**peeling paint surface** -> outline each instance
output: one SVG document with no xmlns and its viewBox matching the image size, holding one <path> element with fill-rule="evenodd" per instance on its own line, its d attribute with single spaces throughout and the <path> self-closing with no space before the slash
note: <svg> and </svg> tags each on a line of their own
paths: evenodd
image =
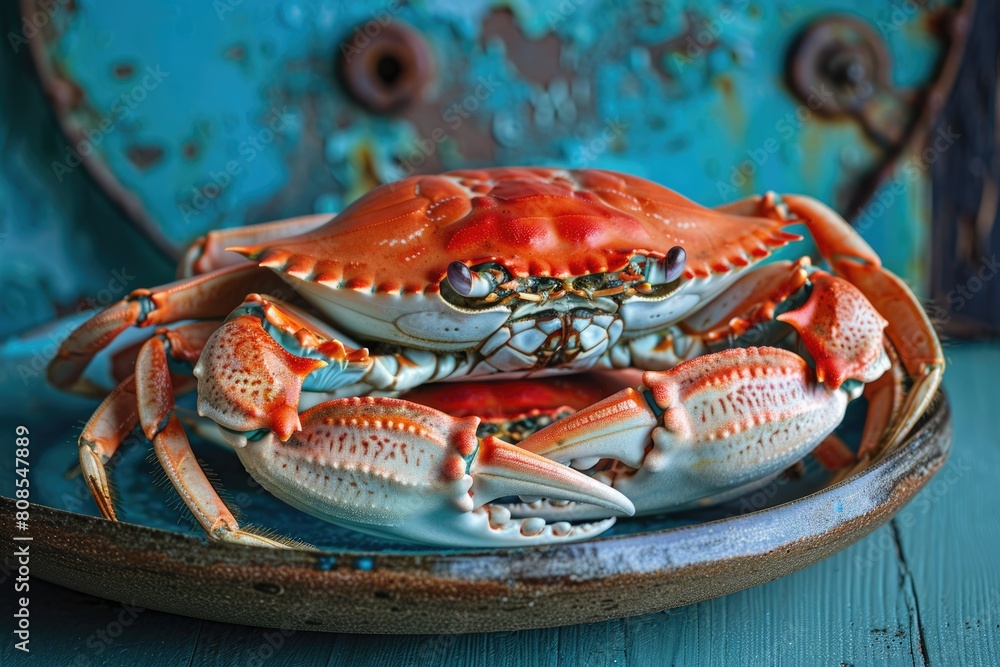
<svg viewBox="0 0 1000 667">
<path fill-rule="evenodd" d="M 52 12 L 28 0 L 0 8 L 9 47 L 0 56 L 0 137 L 5 149 L 0 186 L 0 286 L 0 337 L 113 302 L 135 288 L 172 280 L 176 256 L 186 243 L 211 228 L 237 226 L 312 212 L 335 212 L 377 184 L 412 173 L 494 164 L 531 164 L 610 168 L 649 177 L 709 205 L 765 190 L 808 193 L 832 203 L 852 220 L 892 269 L 921 291 L 926 283 L 929 216 L 928 156 L 935 159 L 934 141 L 905 124 L 930 111 L 924 99 L 931 85 L 939 98 L 948 91 L 939 70 L 945 60 L 950 10 L 942 3 L 871 8 L 857 1 L 795 6 L 726 2 L 653 2 L 627 6 L 584 0 L 555 2 L 289 3 L 158 3 L 149 7 L 90 2 L 54 3 Z M 846 24 L 869 34 L 886 63 L 862 77 L 878 82 L 870 125 L 895 142 L 875 142 L 855 115 L 829 116 L 791 81 L 789 63 L 801 62 L 802 37 L 814 27 Z M 423 44 L 431 72 L 393 112 L 373 112 L 348 91 L 342 61 L 385 46 L 394 29 L 408 31 Z"/>
<path fill-rule="evenodd" d="M 206 230 L 341 208 L 376 184 L 409 174 L 488 164 L 533 164 L 607 168 L 630 172 L 665 184 L 704 204 L 716 204 L 766 190 L 807 193 L 832 203 L 849 216 L 857 216 L 882 165 L 902 146 L 948 49 L 938 25 L 949 15 L 945 4 L 878 6 L 856 0 L 819 3 L 681 2 L 672 0 L 631 5 L 585 0 L 482 2 L 349 2 L 289 0 L 253 3 L 130 4 L 81 2 L 53 16 L 35 53 L 73 147 L 95 136 L 89 159 L 114 194 L 162 247 L 173 253 Z M 796 92 L 785 70 L 803 32 L 816 22 L 857 22 L 885 60 L 861 74 L 877 88 L 865 115 L 887 143 L 874 140 L 857 115 L 825 116 L 823 107 L 830 92 L 820 76 L 809 93 Z M 388 26 L 411 31 L 421 38 L 433 72 L 413 100 L 390 113 L 374 113 L 349 94 L 338 64 L 384 46 Z M 889 207 L 869 234 L 889 266 L 920 283 L 928 214 L 921 206 Z M 922 173 L 902 184 L 920 192 Z"/>
</svg>

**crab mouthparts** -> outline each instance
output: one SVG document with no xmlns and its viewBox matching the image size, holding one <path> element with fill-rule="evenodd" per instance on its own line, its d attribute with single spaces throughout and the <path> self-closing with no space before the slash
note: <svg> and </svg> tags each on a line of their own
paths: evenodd
<svg viewBox="0 0 1000 667">
<path fill-rule="evenodd" d="M 674 283 L 682 276 L 686 265 L 686 251 L 681 246 L 674 246 L 660 259 L 637 256 L 620 271 L 583 276 L 570 280 L 547 277 L 512 279 L 500 268 L 476 270 L 459 261 L 449 263 L 444 281 L 460 298 L 477 300 L 490 304 L 517 299 L 531 301 L 547 301 L 570 295 L 588 299 L 634 293 L 648 294 L 657 288 Z"/>
</svg>

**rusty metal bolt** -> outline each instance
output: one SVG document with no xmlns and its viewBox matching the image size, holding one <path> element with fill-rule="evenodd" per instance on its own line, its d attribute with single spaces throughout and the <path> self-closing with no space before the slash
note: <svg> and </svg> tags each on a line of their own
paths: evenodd
<svg viewBox="0 0 1000 667">
<path fill-rule="evenodd" d="M 820 19 L 809 25 L 794 42 L 788 56 L 788 81 L 793 91 L 817 113 L 829 116 L 855 115 L 880 91 L 889 87 L 889 57 L 885 45 L 878 34 L 870 25 L 851 17 L 833 16 Z"/>
<path fill-rule="evenodd" d="M 411 28 L 395 23 L 377 24 L 377 30 L 365 30 L 366 26 L 357 27 L 345 42 L 338 57 L 338 70 L 342 83 L 351 96 L 373 113 L 384 114 L 402 111 L 418 102 L 432 75 L 432 64 L 427 45 L 421 35 Z"/>
</svg>

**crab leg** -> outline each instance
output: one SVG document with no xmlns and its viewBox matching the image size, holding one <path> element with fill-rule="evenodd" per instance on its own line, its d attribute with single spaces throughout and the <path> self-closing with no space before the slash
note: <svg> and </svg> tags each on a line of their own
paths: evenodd
<svg viewBox="0 0 1000 667">
<path fill-rule="evenodd" d="M 113 520 L 117 520 L 110 486 L 107 475 L 106 464 L 138 423 L 138 416 L 134 374 L 130 375 L 119 384 L 103 401 L 87 423 L 79 438 L 79 462 L 84 478 L 99 509 L 104 517 Z"/>
<path fill-rule="evenodd" d="M 625 466 L 595 473 L 594 477 L 608 483 L 634 501 L 638 514 L 684 507 L 777 474 L 815 448 L 841 422 L 849 397 L 847 393 L 817 382 L 815 375 L 804 359 L 791 352 L 776 348 L 735 348 L 687 361 L 666 372 L 645 372 L 640 388 L 625 390 L 533 434 L 520 443 L 525 450 L 582 468 L 591 467 L 601 459 L 614 458 Z M 594 513 L 587 508 L 574 507 L 551 515 L 587 518 Z"/>
<path fill-rule="evenodd" d="M 48 378 L 55 386 L 66 389 L 85 389 L 86 384 L 80 382 L 83 372 L 94 357 L 126 329 L 136 326 L 141 327 L 167 324 L 188 319 L 211 319 L 225 317 L 247 293 L 256 289 L 281 289 L 281 280 L 270 271 L 251 264 L 243 264 L 172 283 L 157 288 L 135 290 L 121 301 L 106 308 L 70 334 L 61 346 L 48 368 Z"/>
<path fill-rule="evenodd" d="M 810 264 L 806 257 L 796 262 L 776 262 L 753 270 L 743 276 L 724 292 L 688 318 L 664 331 L 621 342 L 609 351 L 603 361 L 604 365 L 616 368 L 640 368 L 648 370 L 661 370 L 671 368 L 682 362 L 716 350 L 760 324 L 772 321 L 775 315 L 775 308 L 807 284 Z M 764 332 L 756 332 L 753 343 L 758 345 L 771 343 Z"/>
<path fill-rule="evenodd" d="M 885 332 L 907 373 L 913 380 L 913 386 L 906 394 L 902 408 L 896 412 L 884 441 L 895 441 L 912 428 L 935 394 L 940 384 L 945 365 L 943 352 L 932 324 L 915 296 L 903 281 L 882 267 L 880 258 L 855 230 L 837 213 L 819 201 L 805 196 L 768 193 L 761 197 L 751 197 L 723 206 L 719 210 L 738 215 L 757 216 L 763 215 L 790 224 L 800 223 L 807 226 L 820 254 L 828 261 L 835 274 L 844 278 L 855 286 L 889 323 Z M 903 393 L 896 374 L 880 383 L 895 382 L 894 389 L 884 388 L 879 391 L 883 401 Z M 870 434 L 877 430 L 865 428 Z"/>
<path fill-rule="evenodd" d="M 489 504 L 492 499 L 516 494 L 537 495 L 596 505 L 618 513 L 631 514 L 634 510 L 631 502 L 615 490 L 572 469 L 491 437 L 477 439 L 478 417 L 455 418 L 427 407 L 397 399 L 369 397 L 331 400 L 301 414 L 302 429 L 283 442 L 274 432 L 237 446 L 238 455 L 250 474 L 268 491 L 292 505 L 325 520 L 379 536 L 447 546 L 515 546 L 585 539 L 611 527 L 614 518 L 577 526 L 562 522 L 550 525 L 538 517 L 512 521 L 507 509 Z"/>
<path fill-rule="evenodd" d="M 173 384 L 168 359 L 168 344 L 179 340 L 165 340 L 158 336 L 148 340 L 140 352 L 136 366 L 136 393 L 139 409 L 139 420 L 145 434 L 153 443 L 154 451 L 169 480 L 199 523 L 211 537 L 224 541 L 281 548 L 287 545 L 242 529 L 230 510 L 224 503 L 198 463 L 182 426 L 175 412 Z"/>
<path fill-rule="evenodd" d="M 234 228 L 210 232 L 199 238 L 188 247 L 181 262 L 178 273 L 179 279 L 202 274 L 239 264 L 250 263 L 245 257 L 229 249 L 235 246 L 243 246 L 297 236 L 313 230 L 329 222 L 336 214 L 327 213 L 299 217 L 275 222 Z"/>
<path fill-rule="evenodd" d="M 857 454 L 857 459 L 862 460 L 878 452 L 881 443 L 890 425 L 897 423 L 897 419 L 904 402 L 903 383 L 905 372 L 892 345 L 886 345 L 886 351 L 891 361 L 890 371 L 875 381 L 865 385 L 864 395 L 868 403 L 868 413 Z"/>
<path fill-rule="evenodd" d="M 79 458 L 81 471 L 103 516 L 117 521 L 106 465 L 139 422 L 139 411 L 135 375 L 129 375 L 108 395 L 88 421 L 79 438 Z M 196 359 L 206 341 L 217 325 L 209 322 L 185 325 L 173 330 L 158 330 L 156 336 L 169 342 L 168 348 L 173 359 L 189 363 Z M 173 375 L 171 392 L 185 393 L 196 388 L 193 378 Z"/>
<path fill-rule="evenodd" d="M 782 195 L 781 199 L 787 207 L 790 219 L 806 224 L 815 240 L 818 250 L 830 264 L 836 274 L 842 276 L 859 289 L 889 323 L 886 333 L 907 372 L 914 382 L 906 396 L 904 405 L 887 436 L 888 441 L 894 441 L 912 429 L 919 417 L 925 410 L 939 387 L 945 364 L 943 352 L 932 324 L 915 296 L 903 281 L 882 267 L 879 257 L 861 237 L 833 210 L 815 199 L 797 195 Z"/>
</svg>

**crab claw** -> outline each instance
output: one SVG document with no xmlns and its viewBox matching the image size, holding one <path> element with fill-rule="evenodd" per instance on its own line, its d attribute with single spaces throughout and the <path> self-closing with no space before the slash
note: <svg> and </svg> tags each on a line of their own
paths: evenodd
<svg viewBox="0 0 1000 667">
<path fill-rule="evenodd" d="M 295 356 L 284 349 L 262 328 L 260 318 L 250 315 L 243 315 L 229 320 L 212 335 L 194 369 L 194 374 L 198 379 L 198 414 L 208 417 L 227 429 L 241 433 L 264 429 L 273 430 L 283 442 L 301 427 L 297 408 L 303 380 L 311 372 L 327 365 L 323 360 Z"/>
<path fill-rule="evenodd" d="M 583 525 L 549 524 L 537 516 L 513 521 L 505 508 L 488 504 L 490 500 L 509 495 L 537 495 L 600 506 L 604 517 L 613 512 L 633 514 L 633 504 L 619 492 L 570 468 L 491 437 L 477 439 L 478 417 L 456 418 L 424 406 L 397 399 L 368 397 L 341 399 L 326 402 L 301 414 L 302 428 L 283 443 L 271 432 L 236 449 L 248 472 L 268 491 L 295 507 L 330 522 L 383 537 L 444 546 L 519 546 L 590 538 L 613 525 L 614 518 Z"/>
<path fill-rule="evenodd" d="M 888 323 L 857 288 L 846 280 L 817 270 L 810 277 L 812 288 L 807 301 L 797 309 L 780 314 L 775 319 L 790 324 L 795 328 L 816 364 L 816 376 L 819 382 L 827 384 L 833 389 L 839 388 L 845 380 L 852 379 L 865 383 L 873 382 L 889 369 L 890 363 L 883 346 L 883 331 Z"/>
<path fill-rule="evenodd" d="M 645 372 L 640 389 L 627 389 L 535 433 L 519 443 L 526 450 L 563 462 L 615 459 L 625 466 L 607 468 L 593 475 L 630 497 L 640 514 L 679 509 L 703 502 L 732 496 L 733 489 L 749 489 L 805 456 L 841 422 L 849 398 L 847 393 L 817 382 L 813 371 L 799 355 L 777 348 L 736 348 L 700 357 L 663 372 Z M 547 517 L 585 518 L 593 514 L 584 508 L 564 508 L 539 514 Z"/>
<path fill-rule="evenodd" d="M 323 369 L 326 384 L 347 383 L 370 368 L 370 360 L 366 349 L 356 349 L 326 335 L 316 323 L 298 310 L 271 297 L 252 293 L 210 337 L 194 369 L 194 374 L 198 379 L 198 413 L 223 427 L 227 438 L 239 445 L 246 434 L 262 429 L 274 431 L 283 442 L 301 427 L 298 412 L 299 402 L 306 377 L 313 381 L 318 370 Z"/>
<path fill-rule="evenodd" d="M 894 348 L 912 382 L 887 431 L 881 442 L 893 442 L 912 429 L 937 392 L 945 367 L 943 351 L 934 328 L 915 295 L 901 279 L 882 267 L 877 255 L 855 230 L 835 212 L 817 200 L 799 195 L 783 195 L 782 199 L 792 220 L 807 224 L 821 254 L 827 259 L 836 274 L 846 279 L 863 293 L 865 297 L 889 322 L 884 334 Z M 902 387 L 896 382 L 895 394 L 903 393 Z M 876 445 L 870 441 L 862 449 L 870 449 Z"/>
</svg>

